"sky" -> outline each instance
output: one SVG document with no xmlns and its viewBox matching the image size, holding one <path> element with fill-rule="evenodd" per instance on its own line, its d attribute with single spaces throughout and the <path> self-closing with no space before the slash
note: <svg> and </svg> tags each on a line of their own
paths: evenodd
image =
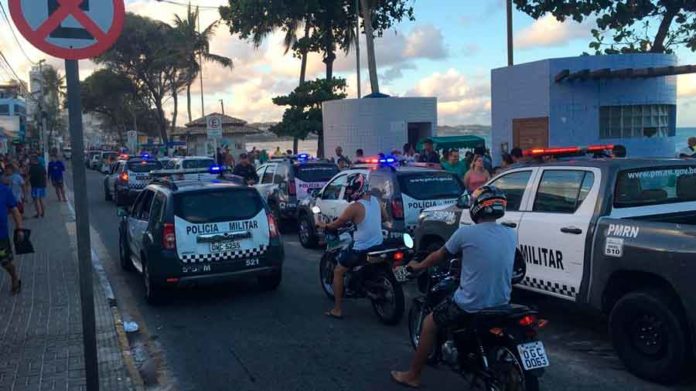
<svg viewBox="0 0 696 391">
<path fill-rule="evenodd" d="M 438 100 L 438 120 L 440 125 L 490 124 L 490 70 L 507 65 L 504 0 L 413 0 L 416 20 L 400 23 L 376 41 L 381 92 L 394 96 L 436 96 Z M 227 26 L 221 23 L 212 42 L 211 52 L 233 58 L 234 70 L 207 63 L 204 68 L 205 113 L 220 112 L 220 99 L 224 102 L 226 114 L 252 122 L 279 121 L 284 110 L 271 102 L 272 97 L 287 94 L 295 88 L 299 80 L 300 61 L 283 52 L 282 33 L 272 34 L 258 49 L 230 34 Z M 590 51 L 592 21 L 581 24 L 570 21 L 561 24 L 549 15 L 535 20 L 515 10 L 514 15 L 515 47 L 515 64 L 550 58 L 575 56 Z M 0 48 L 20 77 L 27 80 L 32 61 L 45 59 L 62 71 L 64 62 L 40 52 L 18 35 L 19 44 L 12 36 L 4 18 L 0 14 Z M 696 126 L 696 74 L 678 76 L 678 126 Z M 187 7 L 151 0 L 126 0 L 126 11 L 172 23 L 175 14 L 185 15 Z M 357 97 L 357 83 L 355 53 L 341 54 L 335 64 L 336 75 L 347 79 L 349 97 Z M 320 56 L 315 54 L 309 56 L 308 79 L 323 77 L 325 69 Z M 681 64 L 696 64 L 696 53 L 683 49 L 676 52 Z M 205 8 L 201 14 L 201 23 L 206 26 L 219 18 L 217 10 Z M 193 89 L 193 117 L 201 115 L 200 90 L 197 82 Z M 81 79 L 90 75 L 97 66 L 89 61 L 80 61 Z M 362 92 L 370 92 L 364 51 L 362 61 Z M 194 5 L 217 6 L 226 4 L 228 0 L 191 0 Z M 186 123 L 185 97 L 182 93 L 178 123 Z M 0 81 L 7 79 L 9 71 L 0 67 Z M 7 9 L 7 0 L 0 0 L 1 4 Z M 20 44 L 28 56 L 21 53 Z M 171 113 L 171 102 L 166 103 Z"/>
</svg>

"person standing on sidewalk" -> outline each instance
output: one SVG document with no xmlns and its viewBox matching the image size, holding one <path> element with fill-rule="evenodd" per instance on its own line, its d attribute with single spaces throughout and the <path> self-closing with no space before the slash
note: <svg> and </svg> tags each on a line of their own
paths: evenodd
<svg viewBox="0 0 696 391">
<path fill-rule="evenodd" d="M 48 166 L 48 175 L 50 179 L 52 184 L 55 189 L 58 200 L 65 202 L 67 201 L 65 194 L 64 187 L 64 176 L 65 166 L 61 160 L 55 155 L 51 157 L 51 161 Z"/>
<path fill-rule="evenodd" d="M 35 218 L 44 217 L 45 211 L 45 206 L 44 199 L 46 195 L 46 183 L 47 181 L 45 168 L 40 164 L 38 159 L 36 156 L 32 156 L 29 171 L 29 180 L 32 188 L 31 192 L 36 212 Z"/>
<path fill-rule="evenodd" d="M 17 208 L 17 203 L 10 188 L 0 181 L 0 266 L 10 275 L 11 281 L 11 293 L 16 294 L 20 292 L 21 288 L 21 281 L 13 261 L 13 253 L 9 234 L 8 213 L 12 216 L 15 226 L 15 230 L 18 240 L 23 240 L 22 222 L 22 218 Z"/>
<path fill-rule="evenodd" d="M 18 171 L 17 166 L 13 163 L 11 163 L 6 166 L 5 171 L 5 182 L 11 190 L 17 204 L 17 208 L 21 216 L 24 212 L 24 180 Z"/>
</svg>

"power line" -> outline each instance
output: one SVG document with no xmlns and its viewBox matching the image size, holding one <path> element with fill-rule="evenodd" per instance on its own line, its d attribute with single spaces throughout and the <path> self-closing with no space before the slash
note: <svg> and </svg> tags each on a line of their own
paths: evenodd
<svg viewBox="0 0 696 391">
<path fill-rule="evenodd" d="M 1 58 L 12 73 L 18 82 L 21 82 L 21 79 L 17 74 L 1 50 L 0 53 L 0 60 Z"/>
<path fill-rule="evenodd" d="M 156 0 L 157 2 L 161 2 L 179 6 L 188 7 L 189 7 L 189 5 L 193 8 L 198 8 L 204 10 L 219 10 L 219 7 L 215 6 L 211 6 L 199 5 L 187 3 L 181 3 L 176 1 L 170 0 Z"/>
<path fill-rule="evenodd" d="M 15 32 L 12 24 L 10 21 L 8 16 L 2 3 L 0 3 L 0 11 L 8 25 L 8 27 L 15 41 L 19 47 L 22 53 L 28 61 L 34 65 L 37 63 L 31 59 L 28 55 L 24 49 Z"/>
</svg>

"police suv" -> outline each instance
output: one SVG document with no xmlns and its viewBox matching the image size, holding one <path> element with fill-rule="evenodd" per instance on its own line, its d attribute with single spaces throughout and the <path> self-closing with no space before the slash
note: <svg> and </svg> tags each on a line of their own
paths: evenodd
<svg viewBox="0 0 696 391">
<path fill-rule="evenodd" d="M 209 181 L 171 181 L 163 180 L 154 182 L 146 187 L 129 210 L 120 209 L 119 248 L 121 266 L 126 270 L 136 269 L 143 275 L 147 301 L 154 304 L 163 297 L 164 289 L 186 286 L 226 282 L 238 277 L 255 277 L 264 289 L 275 289 L 281 282 L 284 251 L 277 225 L 258 192 L 253 188 L 223 180 Z"/>
<path fill-rule="evenodd" d="M 156 170 L 162 169 L 162 163 L 155 159 L 151 159 L 147 154 L 141 157 L 132 157 L 130 158 L 123 156 L 111 166 L 111 170 L 104 179 L 104 190 L 105 200 L 109 201 L 113 200 L 117 206 L 124 206 L 130 204 L 152 179 L 150 172 Z"/>
<path fill-rule="evenodd" d="M 202 170 L 207 170 L 217 164 L 213 158 L 202 156 L 191 156 L 189 157 L 180 157 L 172 158 L 167 164 L 166 169 L 179 171 L 181 175 L 180 179 L 184 179 L 197 180 L 198 178 L 197 174 Z"/>
<path fill-rule="evenodd" d="M 655 159 L 577 159 L 522 165 L 501 173 L 489 182 L 505 192 L 508 198 L 507 213 L 499 222 L 517 231 L 518 249 L 526 261 L 527 273 L 519 288 L 590 306 L 609 314 L 609 331 L 618 354 L 628 368 L 638 376 L 657 381 L 673 381 L 680 375 L 696 347 L 696 256 L 696 163 L 687 160 Z M 423 211 L 415 237 L 418 250 L 431 251 L 442 246 L 458 226 L 471 224 L 466 193 L 456 205 L 429 209 Z M 530 151 L 532 155 L 556 156 L 567 154 L 573 147 Z"/>
<path fill-rule="evenodd" d="M 350 203 L 345 197 L 345 189 L 352 177 L 361 174 L 368 178 L 370 192 L 380 199 L 390 217 L 391 226 L 385 225 L 383 233 L 386 239 L 399 239 L 404 232 L 412 233 L 417 225 L 419 215 L 424 208 L 454 204 L 464 190 L 461 180 L 454 174 L 430 167 L 429 165 L 416 163 L 403 165 L 392 158 L 373 158 L 366 164 L 358 164 L 347 170 L 342 171 L 335 176 L 321 189 L 314 192 L 312 196 L 300 202 L 298 214 L 299 236 L 301 244 L 308 248 L 315 247 L 322 238 L 321 233 L 316 230 L 312 206 L 318 206 L 324 216 L 330 220 L 338 218 Z"/>
<path fill-rule="evenodd" d="M 337 165 L 328 161 L 313 159 L 304 153 L 293 157 L 273 159 L 259 167 L 256 171 L 260 182 L 255 186 L 267 201 L 277 221 L 284 219 L 295 219 L 297 215 L 297 209 L 300 200 L 307 198 L 312 191 L 322 188 L 339 171 Z"/>
</svg>

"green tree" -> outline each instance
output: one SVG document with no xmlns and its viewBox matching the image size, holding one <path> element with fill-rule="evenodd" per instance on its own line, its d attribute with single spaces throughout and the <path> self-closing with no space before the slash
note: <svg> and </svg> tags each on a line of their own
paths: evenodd
<svg viewBox="0 0 696 391">
<path fill-rule="evenodd" d="M 48 133 L 46 136 L 49 144 L 50 149 L 54 133 L 63 133 L 66 129 L 66 125 L 62 111 L 66 95 L 65 92 L 65 79 L 52 65 L 42 65 L 41 72 L 41 92 L 30 97 L 39 107 L 39 111 L 33 120 L 41 127 L 45 118 L 46 129 Z"/>
<path fill-rule="evenodd" d="M 335 78 L 330 80 L 320 79 L 303 83 L 287 96 L 280 96 L 273 99 L 274 104 L 281 106 L 288 106 L 281 122 L 271 127 L 271 131 L 279 136 L 288 136 L 304 140 L 310 134 L 317 134 L 320 138 L 323 134 L 322 121 L 322 103 L 329 100 L 345 99 L 346 80 Z"/>
<path fill-rule="evenodd" d="M 696 1 L 691 0 L 521 0 L 514 0 L 517 8 L 536 19 L 548 13 L 560 21 L 570 18 L 579 23 L 589 18 L 596 18 L 597 29 L 592 30 L 594 40 L 589 46 L 599 54 L 604 53 L 608 54 L 641 52 L 662 53 L 673 53 L 675 47 L 684 46 L 696 52 Z"/>
<path fill-rule="evenodd" d="M 163 105 L 165 99 L 172 91 L 176 89 L 180 80 L 173 72 L 179 65 L 176 60 L 179 52 L 172 44 L 174 34 L 171 26 L 145 17 L 129 13 L 126 17 L 124 28 L 117 42 L 105 53 L 93 60 L 99 64 L 102 64 L 113 71 L 126 77 L 136 86 L 138 100 L 146 107 L 154 107 L 157 114 L 157 129 L 163 142 L 167 143 L 169 139 L 167 131 L 168 122 L 166 119 Z"/>
<path fill-rule="evenodd" d="M 191 106 L 191 86 L 200 73 L 202 65 L 201 60 L 215 63 L 231 69 L 233 65 L 232 59 L 219 55 L 210 52 L 210 42 L 220 21 L 215 21 L 199 32 L 198 19 L 199 21 L 199 7 L 192 8 L 190 4 L 189 5 L 186 16 L 183 20 L 180 16 L 175 15 L 174 26 L 179 40 L 177 46 L 180 49 L 181 53 L 187 64 L 188 70 L 186 81 L 187 111 L 189 122 L 193 122 Z"/>
</svg>

